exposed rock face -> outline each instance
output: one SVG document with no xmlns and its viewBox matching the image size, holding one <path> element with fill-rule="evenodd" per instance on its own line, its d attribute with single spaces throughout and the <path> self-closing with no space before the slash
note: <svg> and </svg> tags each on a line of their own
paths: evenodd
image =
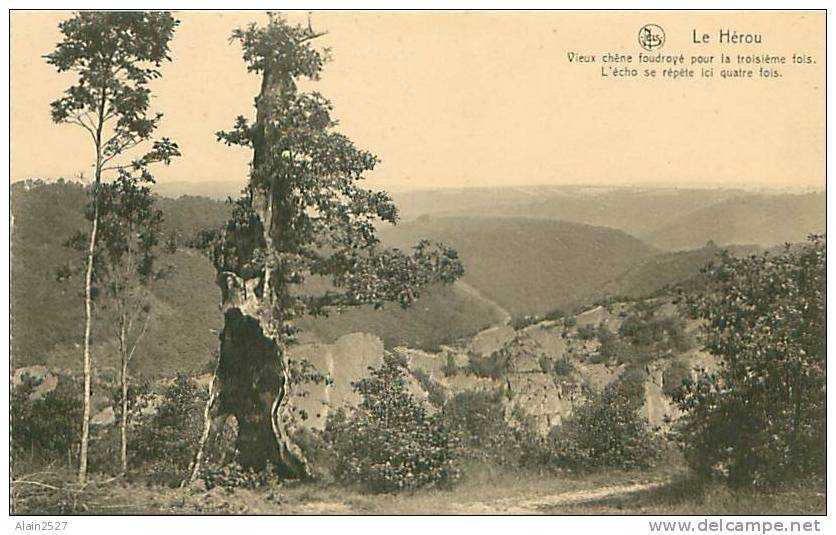
<svg viewBox="0 0 836 535">
<path fill-rule="evenodd" d="M 552 375 L 544 373 L 514 373 L 507 376 L 508 400 L 508 406 L 513 410 L 519 410 L 533 420 L 537 431 L 545 436 L 553 426 L 560 424 L 565 417 L 571 413 L 575 405 L 583 401 L 580 390 L 570 383 L 556 383 Z"/>
<path fill-rule="evenodd" d="M 360 400 L 359 396 L 352 390 L 351 383 L 369 375 L 369 369 L 378 367 L 383 364 L 384 348 L 381 338 L 365 333 L 353 333 L 341 337 L 333 344 L 312 343 L 293 347 L 289 350 L 289 359 L 298 361 L 307 360 L 320 372 L 326 374 L 333 380 L 333 384 L 311 384 L 299 385 L 294 389 L 291 403 L 297 410 L 298 422 L 307 427 L 318 429 L 323 429 L 329 411 L 345 405 L 356 405 Z M 302 410 L 307 417 L 303 419 L 298 415 Z"/>
<path fill-rule="evenodd" d="M 499 350 L 516 337 L 516 331 L 510 326 L 504 325 L 491 328 L 483 331 L 474 336 L 468 347 L 468 350 L 480 356 L 488 356 Z"/>
<path fill-rule="evenodd" d="M 108 426 L 114 424 L 116 421 L 116 415 L 113 406 L 109 406 L 95 414 L 91 419 L 90 424 L 96 426 Z"/>
<path fill-rule="evenodd" d="M 12 376 L 12 385 L 17 386 L 23 384 L 26 380 L 33 381 L 35 385 L 31 395 L 31 399 L 36 399 L 41 398 L 56 388 L 58 384 L 58 376 L 54 374 L 45 366 L 36 365 L 14 369 Z"/>
</svg>

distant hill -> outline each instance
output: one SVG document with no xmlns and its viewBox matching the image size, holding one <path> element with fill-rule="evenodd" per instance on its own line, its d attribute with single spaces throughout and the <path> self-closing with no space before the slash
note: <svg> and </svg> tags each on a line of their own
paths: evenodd
<svg viewBox="0 0 836 535">
<path fill-rule="evenodd" d="M 667 287 L 675 285 L 698 276 L 701 268 L 713 260 L 724 249 L 737 256 L 743 256 L 760 252 L 761 248 L 757 246 L 731 246 L 722 248 L 711 243 L 700 249 L 676 252 L 663 253 L 643 261 L 610 281 L 599 289 L 601 297 L 615 297 L 632 299 L 647 297 Z"/>
<path fill-rule="evenodd" d="M 11 186 L 12 233 L 11 238 L 11 347 L 15 366 L 46 364 L 55 367 L 74 368 L 78 366 L 83 322 L 83 296 L 81 278 L 62 282 L 56 280 L 56 268 L 69 260 L 80 262 L 82 257 L 62 246 L 76 230 L 85 230 L 87 224 L 82 215 L 86 196 L 81 184 L 61 181 L 56 183 L 18 182 Z M 215 281 L 215 272 L 207 258 L 183 245 L 200 228 L 218 226 L 227 216 L 228 208 L 224 203 L 200 197 L 182 196 L 177 199 L 159 198 L 158 202 L 165 215 L 165 233 L 175 232 L 181 245 L 174 254 L 160 254 L 159 265 L 171 268 L 168 277 L 154 284 L 152 301 L 153 319 L 135 361 L 135 371 L 149 376 L 168 375 L 176 371 L 207 370 L 218 343 L 217 332 L 222 326 L 222 317 L 218 309 L 220 297 Z M 325 319 L 300 321 L 309 338 L 330 342 L 344 334 L 361 331 L 377 334 L 390 346 L 409 344 L 418 347 L 436 347 L 505 320 L 505 316 L 496 306 L 461 285 L 441 287 L 427 293 L 409 310 L 390 305 L 383 310 L 359 309 Z M 106 322 L 96 321 L 93 334 L 93 356 L 100 370 L 115 366 L 116 353 Z M 98 318 L 106 317 L 108 312 L 100 310 Z"/>
<path fill-rule="evenodd" d="M 514 188 L 483 188 L 413 192 L 394 195 L 405 220 L 425 214 L 458 217 L 518 217 L 564 221 L 615 228 L 639 237 L 663 227 L 679 216 L 742 194 L 741 190 L 723 189 L 630 188 L 616 188 L 565 186 L 533 186 Z"/>
<path fill-rule="evenodd" d="M 81 185 L 68 182 L 50 184 L 16 183 L 12 185 L 11 288 L 11 346 L 14 365 L 48 364 L 52 366 L 71 368 L 78 366 L 83 322 L 83 285 L 80 277 L 62 282 L 56 280 L 56 268 L 67 261 L 82 262 L 79 254 L 62 246 L 75 231 L 87 228 L 81 212 L 87 197 Z M 170 374 L 178 370 L 204 369 L 217 345 L 217 335 L 210 331 L 219 328 L 222 319 L 217 310 L 220 295 L 214 283 L 214 270 L 206 259 L 193 251 L 181 247 L 175 254 L 160 254 L 160 267 L 170 267 L 170 275 L 154 285 L 152 303 L 153 319 L 136 360 L 136 371 L 147 375 Z M 95 323 L 93 335 L 93 355 L 100 369 L 116 366 L 116 353 L 108 327 L 100 321 Z M 214 202 L 196 204 L 202 208 L 191 211 L 196 206 L 193 198 L 184 201 L 180 212 L 178 200 L 164 203 L 170 213 L 206 215 Z M 186 233 L 194 226 L 171 216 L 168 229 Z M 108 310 L 99 310 L 99 318 L 108 316 Z"/>
<path fill-rule="evenodd" d="M 433 217 L 429 216 L 380 230 L 381 239 L 389 245 L 405 248 L 422 238 L 445 243 L 458 251 L 465 265 L 466 271 L 463 280 L 513 315 L 542 314 L 552 309 L 574 306 L 590 298 L 602 284 L 657 253 L 654 248 L 619 230 L 567 222 L 514 218 L 464 217 Z"/>
<path fill-rule="evenodd" d="M 719 245 L 732 244 L 755 244 L 766 247 L 780 244 L 805 241 L 807 234 L 826 231 L 826 198 L 824 193 L 807 193 L 809 194 L 749 195 L 737 197 L 685 214 L 646 236 L 647 241 L 661 248 L 672 250 L 691 249 L 702 246 L 711 239 Z"/>
<path fill-rule="evenodd" d="M 363 331 L 379 335 L 387 347 L 402 345 L 431 349 L 473 334 L 489 326 L 505 323 L 511 317 L 540 314 L 556 308 L 568 310 L 608 295 L 641 296 L 694 276 L 715 251 L 703 248 L 708 239 L 698 242 L 699 250 L 666 254 L 619 229 L 535 217 L 487 216 L 474 209 L 471 215 L 453 217 L 426 215 L 381 228 L 380 235 L 385 244 L 407 249 L 422 238 L 446 243 L 458 250 L 465 264 L 466 276 L 455 285 L 431 289 L 408 311 L 392 305 L 380 310 L 364 308 L 325 318 L 299 320 L 305 339 L 331 343 L 347 333 Z M 78 229 L 87 229 L 82 214 L 85 191 L 78 183 L 18 182 L 11 185 L 12 241 L 11 259 L 12 355 L 16 366 L 36 364 L 71 367 L 78 366 L 83 316 L 82 286 L 79 280 L 58 283 L 55 269 L 75 254 L 61 245 Z M 200 228 L 219 226 L 228 216 L 229 207 L 222 202 L 198 196 L 183 195 L 177 198 L 158 197 L 158 202 L 165 215 L 166 232 L 176 234 L 180 246 L 175 254 L 162 254 L 160 264 L 172 267 L 170 276 L 153 287 L 154 320 L 135 363 L 137 371 L 148 376 L 207 369 L 217 346 L 217 330 L 222 326 L 214 269 L 205 257 L 183 246 Z M 102 321 L 94 329 L 94 358 L 103 368 L 115 364 L 115 350 Z M 476 197 L 473 202 L 500 201 L 492 192 Z M 508 198 L 531 200 L 531 191 L 514 192 Z M 607 199 L 610 193 L 598 191 L 595 198 Z M 625 200 L 629 195 L 623 191 L 617 197 Z M 774 215 L 779 218 L 783 226 L 786 215 Z"/>
</svg>

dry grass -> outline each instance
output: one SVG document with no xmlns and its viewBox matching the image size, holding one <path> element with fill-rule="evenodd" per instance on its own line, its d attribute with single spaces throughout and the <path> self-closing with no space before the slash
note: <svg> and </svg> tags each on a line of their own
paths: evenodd
<svg viewBox="0 0 836 535">
<path fill-rule="evenodd" d="M 73 483 L 73 474 L 65 470 L 49 470 L 18 476 L 12 487 L 14 513 L 39 514 L 352 514 L 368 515 L 391 514 L 589 514 L 715 515 L 748 514 L 824 514 L 826 501 L 824 481 L 795 486 L 774 494 L 734 492 L 718 485 L 700 485 L 678 465 L 670 463 L 648 472 L 624 472 L 612 471 L 581 474 L 546 474 L 501 471 L 487 467 L 471 467 L 468 477 L 452 490 L 425 490 L 402 494 L 369 495 L 350 488 L 324 482 L 287 484 L 252 490 L 242 489 L 228 490 L 217 488 L 207 491 L 199 485 L 188 488 L 170 488 L 111 478 L 95 478 L 83 489 Z"/>
</svg>

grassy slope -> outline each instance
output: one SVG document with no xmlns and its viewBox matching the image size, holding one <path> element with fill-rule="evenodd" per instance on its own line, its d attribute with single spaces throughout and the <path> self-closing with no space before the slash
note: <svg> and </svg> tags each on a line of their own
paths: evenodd
<svg viewBox="0 0 836 535">
<path fill-rule="evenodd" d="M 615 296 L 631 298 L 637 298 L 650 295 L 664 288 L 693 278 L 699 275 L 701 268 L 713 260 L 721 250 L 726 249 L 737 257 L 755 253 L 761 250 L 758 246 L 732 246 L 721 248 L 714 246 L 708 246 L 700 249 L 685 251 L 664 253 L 653 257 L 629 269 L 600 288 L 601 297 Z"/>
<path fill-rule="evenodd" d="M 573 223 L 513 218 L 431 218 L 403 223 L 380 233 L 384 241 L 398 247 L 407 247 L 422 237 L 447 244 L 457 250 L 466 266 L 465 281 L 514 315 L 541 314 L 555 308 L 567 308 L 590 298 L 602 284 L 656 253 L 653 248 L 621 231 Z"/>
<path fill-rule="evenodd" d="M 77 184 L 52 184 L 28 189 L 22 182 L 12 186 L 12 211 L 14 219 L 12 238 L 12 353 L 15 366 L 42 364 L 63 368 L 78 367 L 83 319 L 82 283 L 79 277 L 59 284 L 55 277 L 57 267 L 71 259 L 78 266 L 82 256 L 61 246 L 76 230 L 87 228 L 80 211 L 85 202 L 84 190 Z M 159 264 L 171 268 L 169 276 L 156 284 L 153 290 L 153 318 L 148 333 L 135 359 L 135 371 L 148 375 L 169 375 L 176 371 L 197 371 L 206 369 L 217 346 L 217 332 L 223 320 L 217 308 L 220 299 L 212 266 L 206 258 L 181 246 L 175 254 L 161 254 Z M 493 305 L 456 288 L 440 288 L 427 294 L 412 309 L 404 311 L 393 306 L 381 311 L 361 309 L 327 319 L 306 320 L 301 323 L 314 337 L 329 341 L 351 332 L 366 331 L 380 335 L 390 346 L 406 344 L 429 348 L 471 334 L 503 319 Z M 201 228 L 217 225 L 226 218 L 227 209 L 222 203 L 199 197 L 181 197 L 177 199 L 159 199 L 168 230 L 176 231 L 182 243 Z M 106 320 L 108 311 L 100 309 L 94 331 L 94 357 L 99 368 L 106 370 L 115 365 L 114 348 Z"/>
<path fill-rule="evenodd" d="M 333 315 L 327 318 L 303 318 L 297 322 L 297 326 L 321 340 L 329 343 L 346 334 L 354 332 L 371 332 L 381 337 L 386 347 L 406 346 L 430 350 L 437 348 L 439 344 L 448 344 L 466 335 L 472 334 L 503 321 L 503 316 L 490 303 L 469 294 L 456 285 L 439 287 L 427 292 L 410 308 L 405 310 L 395 305 L 390 305 L 378 310 L 368 307 Z"/>
<path fill-rule="evenodd" d="M 730 244 L 756 244 L 766 247 L 791 242 L 804 241 L 809 233 L 825 231 L 826 200 L 824 193 L 811 193 L 800 195 L 750 195 L 732 199 L 684 215 L 645 237 L 649 242 L 661 248 L 678 250 L 701 247 L 711 240 L 719 245 Z"/>
</svg>

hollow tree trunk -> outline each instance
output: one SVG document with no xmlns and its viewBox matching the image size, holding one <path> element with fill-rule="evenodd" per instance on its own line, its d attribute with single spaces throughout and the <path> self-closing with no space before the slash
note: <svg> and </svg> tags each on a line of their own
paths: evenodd
<svg viewBox="0 0 836 535">
<path fill-rule="evenodd" d="M 273 300 L 276 293 L 285 290 L 280 277 L 276 276 L 280 269 L 272 260 L 276 249 L 276 239 L 280 232 L 274 214 L 279 176 L 275 172 L 265 177 L 258 174 L 269 154 L 267 134 L 272 121 L 276 100 L 281 94 L 283 84 L 292 83 L 288 77 L 274 76 L 268 67 L 263 74 L 261 91 L 256 101 L 257 113 L 253 136 L 253 174 L 262 180 L 252 191 L 252 205 L 261 222 L 263 247 L 266 259 L 264 269 L 256 275 L 230 272 L 219 272 L 217 281 L 222 291 L 222 309 L 224 313 L 224 327 L 221 333 L 219 358 L 206 407 L 204 429 L 191 472 L 192 481 L 198 477 L 201 463 L 217 458 L 219 437 L 228 416 L 234 416 L 238 424 L 236 459 L 243 467 L 261 469 L 271 464 L 280 476 L 286 478 L 309 478 L 310 471 L 302 451 L 294 444 L 285 428 L 290 387 L 285 351 L 280 338 L 282 327 L 281 311 L 274 311 Z"/>
</svg>

